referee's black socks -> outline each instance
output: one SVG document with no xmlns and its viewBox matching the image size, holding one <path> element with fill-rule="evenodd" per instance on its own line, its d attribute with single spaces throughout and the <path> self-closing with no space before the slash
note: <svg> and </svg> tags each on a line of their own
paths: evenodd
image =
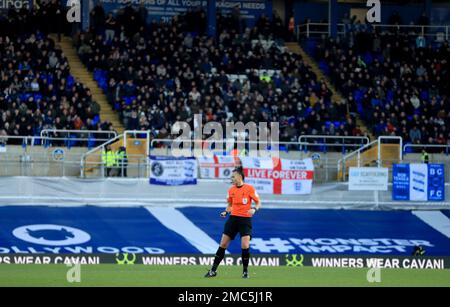
<svg viewBox="0 0 450 307">
<path fill-rule="evenodd" d="M 217 268 L 224 257 L 226 249 L 219 246 L 219 247 L 216 253 L 214 261 L 212 268 L 212 271 L 216 271 L 217 269 Z"/>
<path fill-rule="evenodd" d="M 242 249 L 242 259 L 243 267 L 243 271 L 246 272 L 248 271 L 248 267 L 249 263 L 250 255 L 249 249 Z"/>
</svg>

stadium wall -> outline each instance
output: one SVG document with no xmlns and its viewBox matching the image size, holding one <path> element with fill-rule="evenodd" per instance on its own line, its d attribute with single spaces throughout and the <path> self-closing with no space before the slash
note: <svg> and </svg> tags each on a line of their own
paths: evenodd
<svg viewBox="0 0 450 307">
<path fill-rule="evenodd" d="M 226 191 L 230 185 L 229 181 L 217 180 L 199 180 L 197 185 L 169 186 L 150 185 L 148 179 L 127 179 L 117 178 L 95 179 L 83 179 L 68 177 L 0 177 L 0 205 L 35 205 L 68 206 L 93 205 L 110 207 L 163 206 L 177 207 L 194 206 L 224 208 L 226 201 Z M 414 202 L 392 201 L 392 191 L 381 192 L 374 192 L 348 191 L 347 183 L 330 183 L 319 185 L 313 185 L 312 194 L 308 195 L 262 195 L 263 205 L 270 208 L 311 209 L 363 209 L 367 210 L 392 209 L 404 209 L 408 210 L 417 209 L 429 210 L 434 209 L 449 209 L 450 203 L 448 196 L 450 192 L 450 187 L 447 183 L 446 189 L 447 201 L 443 202 Z"/>
<path fill-rule="evenodd" d="M 216 8 L 218 13 L 228 14 L 231 13 L 233 7 L 238 6 L 242 17 L 245 21 L 247 26 L 253 26 L 261 15 L 271 16 L 272 10 L 272 0 L 227 0 L 223 1 L 216 1 Z M 148 16 L 147 21 L 150 22 L 154 20 L 161 21 L 167 21 L 174 16 L 195 9 L 200 6 L 203 6 L 206 12 L 206 1 L 194 0 L 173 0 L 171 1 L 162 2 L 165 4 L 156 4 L 156 1 L 143 1 L 144 5 L 148 12 Z M 103 5 L 105 12 L 113 12 L 115 15 L 118 11 L 125 6 L 122 0 L 99 0 Z M 132 1 L 132 4 L 136 7 L 138 7 L 139 1 Z"/>
<path fill-rule="evenodd" d="M 72 148 L 53 146 L 48 147 L 38 146 L 30 146 L 24 147 L 17 145 L 7 145 L 4 152 L 0 152 L 0 176 L 35 176 L 46 177 L 50 176 L 61 177 L 80 177 L 80 164 L 82 155 L 88 151 L 88 148 L 78 147 L 70 147 Z M 303 159 L 309 157 L 313 158 L 315 169 L 314 183 L 319 184 L 331 182 L 335 182 L 338 177 L 338 162 L 342 157 L 342 152 L 318 152 L 290 151 L 288 152 L 280 152 L 280 157 L 288 159 Z M 445 163 L 446 182 L 450 182 L 450 155 L 440 154 L 430 154 L 430 161 L 433 163 Z M 145 167 L 141 165 L 139 170 L 137 165 L 128 167 L 128 175 L 131 177 L 141 177 L 145 175 Z M 421 159 L 420 154 L 411 153 L 403 156 L 405 163 L 420 163 Z M 170 155 L 170 150 L 162 148 L 151 149 L 151 155 Z M 90 177 L 99 177 L 102 175 L 98 171 Z"/>
</svg>

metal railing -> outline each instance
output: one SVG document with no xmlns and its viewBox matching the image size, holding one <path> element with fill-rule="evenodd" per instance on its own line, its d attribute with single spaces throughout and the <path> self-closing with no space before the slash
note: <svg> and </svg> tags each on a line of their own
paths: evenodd
<svg viewBox="0 0 450 307">
<path fill-rule="evenodd" d="M 301 144 L 299 142 L 295 142 L 261 141 L 239 141 L 232 139 L 225 139 L 221 141 L 216 140 L 212 141 L 211 140 L 211 144 L 221 144 L 225 143 L 225 145 L 218 149 L 213 149 L 207 148 L 212 152 L 220 154 L 224 154 L 224 152 L 231 151 L 235 143 L 249 145 L 253 144 L 258 145 L 254 147 L 260 146 L 259 149 L 275 150 L 279 150 L 279 145 L 285 146 L 287 151 L 292 150 L 292 146 L 295 150 L 299 150 Z M 155 147 L 155 143 L 161 143 L 165 146 L 166 154 L 169 154 L 169 151 L 173 149 L 172 146 L 175 141 L 179 143 L 186 143 L 190 144 L 191 155 L 195 155 L 195 144 L 201 143 L 200 149 L 203 150 L 205 140 L 181 139 L 152 139 L 150 143 L 150 152 L 157 147 Z M 249 148 L 246 146 L 247 153 Z M 191 150 L 194 149 L 194 151 Z"/>
<path fill-rule="evenodd" d="M 0 176 L 70 176 L 77 177 L 81 176 L 81 171 L 80 164 L 81 154 L 74 155 L 60 160 L 54 160 L 50 154 L 37 154 L 26 153 L 21 155 L 13 155 L 9 154 L 0 156 Z M 94 170 L 90 175 L 90 178 L 107 177 L 107 169 L 111 169 L 110 177 L 122 177 L 143 178 L 148 177 L 146 157 L 132 155 L 128 155 L 128 159 L 135 162 L 121 163 L 119 161 L 114 165 L 107 168 L 105 164 L 99 156 L 99 161 L 86 161 L 84 167 Z"/>
<path fill-rule="evenodd" d="M 149 176 L 148 168 L 149 164 L 148 158 L 141 155 L 137 155 L 127 154 L 127 158 L 129 162 L 124 163 L 119 161 L 116 162 L 116 164 L 108 168 L 103 160 L 100 153 L 98 157 L 99 161 L 86 161 L 81 165 L 80 174 L 81 178 L 91 178 L 118 177 L 141 178 L 148 178 Z M 91 170 L 88 177 L 86 170 L 87 169 Z M 78 160 L 78 165 L 80 168 L 80 163 Z"/>
<path fill-rule="evenodd" d="M 346 161 L 355 156 L 357 156 L 356 161 L 357 159 L 357 168 L 367 163 L 361 158 L 362 152 L 366 150 L 371 148 L 372 146 L 376 144 L 380 145 L 382 140 L 399 140 L 400 148 L 403 148 L 403 141 L 402 137 L 396 136 L 379 136 L 377 140 L 375 140 L 352 152 L 346 155 L 341 159 L 339 158 L 337 168 L 339 174 L 342 170 L 342 177 L 345 178 L 346 176 Z M 383 163 L 381 157 L 381 146 L 378 146 L 377 157 L 376 161 L 369 160 L 366 162 L 377 162 L 374 166 L 381 167 Z M 399 150 L 399 161 L 402 161 L 403 157 L 402 150 Z"/>
<path fill-rule="evenodd" d="M 371 27 L 373 31 L 380 30 L 384 32 L 401 31 L 409 35 L 414 36 L 434 37 L 436 41 L 441 40 L 449 40 L 450 29 L 450 25 L 442 25 L 444 26 L 434 25 L 429 26 L 423 25 L 399 25 L 377 24 L 372 24 L 368 25 L 362 24 L 361 26 Z M 330 23 L 316 23 L 312 22 L 310 23 L 301 24 L 296 27 L 297 40 L 302 36 L 309 38 L 312 37 L 319 37 L 330 34 Z M 337 35 L 342 36 L 352 32 L 359 32 L 352 24 L 337 23 Z"/>
<path fill-rule="evenodd" d="M 54 149 L 48 151 L 43 147 L 27 148 L 13 145 L 13 149 L 5 152 L 0 152 L 0 176 L 59 176 L 106 177 L 106 167 L 102 160 L 102 150 L 105 146 L 125 136 L 120 135 L 110 140 L 93 150 L 83 153 L 82 148 L 74 150 L 65 150 L 64 158 L 57 160 L 59 156 L 54 156 Z M 354 144 L 352 145 L 361 147 L 340 159 L 340 153 L 314 152 L 304 153 L 305 146 L 318 145 L 309 141 L 320 138 L 326 137 L 333 140 L 334 136 L 319 136 L 315 135 L 299 137 L 299 142 L 274 142 L 273 150 L 280 145 L 294 149 L 284 157 L 282 151 L 279 156 L 291 159 L 301 159 L 312 155 L 316 171 L 314 181 L 320 183 L 336 181 L 343 165 L 343 161 L 358 155 L 359 165 L 382 166 L 389 162 L 378 153 L 378 158 L 364 159 L 361 153 L 377 142 L 394 139 L 400 142 L 400 147 L 405 151 L 411 148 L 423 148 L 448 150 L 450 145 L 435 145 L 427 144 L 421 145 L 407 144 L 403 146 L 399 137 L 382 137 L 370 143 L 366 137 L 348 137 L 348 141 L 358 140 L 366 145 Z M 127 154 L 129 161 L 126 167 L 129 178 L 148 177 L 150 164 L 147 156 Z M 149 143 L 149 154 L 156 149 L 156 144 L 161 143 L 165 145 L 158 154 L 163 154 L 166 149 L 166 154 L 170 154 L 171 145 L 174 139 L 152 139 Z M 436 155 L 430 154 L 430 162 L 437 163 L 446 163 L 446 183 L 450 175 L 450 160 L 443 155 Z M 414 154 L 404 157 L 399 149 L 399 158 L 394 161 L 420 163 L 420 158 L 418 154 Z M 125 173 L 120 169 L 121 163 L 111 168 L 114 176 L 119 176 Z M 33 137 L 12 137 L 20 142 L 29 143 Z M 142 131 L 131 131 L 126 134 L 125 140 L 134 134 L 142 134 Z M 190 142 L 192 146 L 197 140 L 186 139 L 181 141 Z M 84 176 L 85 169 L 91 169 L 88 176 Z M 85 158 L 89 152 L 93 159 L 86 160 Z M 235 142 L 234 138 L 223 142 Z M 216 154 L 225 154 L 220 149 Z M 246 144 L 251 141 L 238 141 Z M 351 144 L 334 144 L 340 146 Z"/>
<path fill-rule="evenodd" d="M 117 136 L 117 131 L 80 130 L 60 129 L 43 129 L 40 134 L 42 140 L 47 141 L 88 141 L 105 142 Z M 81 135 L 87 135 L 87 137 L 78 137 L 75 135 Z M 97 135 L 105 135 L 108 137 L 97 137 Z M 50 134 L 57 135 L 59 136 L 53 136 Z M 64 134 L 66 136 L 60 136 Z"/>
<path fill-rule="evenodd" d="M 145 134 L 146 138 L 148 144 L 150 139 L 150 131 L 130 130 L 126 130 L 123 134 L 119 135 L 96 147 L 86 152 L 81 158 L 79 162 L 81 170 L 81 177 L 85 178 L 86 174 L 87 157 L 98 154 L 101 155 L 107 145 L 113 144 L 123 138 L 123 145 L 125 148 L 127 143 L 126 141 L 128 135 L 132 135 L 136 136 Z M 145 159 L 149 156 L 150 150 L 149 145 L 147 148 Z M 148 163 L 145 163 L 146 167 L 149 167 Z M 142 155 L 139 155 L 138 158 L 142 158 Z M 127 156 L 132 157 L 131 154 Z"/>
<path fill-rule="evenodd" d="M 353 148 L 354 147 L 361 147 L 369 143 L 370 139 L 366 136 L 341 136 L 319 135 L 303 135 L 299 137 L 298 142 L 300 145 L 300 150 L 308 151 L 308 146 L 315 147 L 320 146 L 325 147 L 323 151 L 327 151 L 327 147 L 342 147 L 342 152 L 345 153 L 346 148 L 349 147 Z M 343 143 L 339 143 L 333 142 L 335 143 L 324 142 L 320 140 L 330 139 L 340 141 Z M 352 140 L 360 140 L 360 143 L 345 143 L 346 141 L 350 141 Z M 317 140 L 319 142 L 308 142 L 309 139 Z"/>
<path fill-rule="evenodd" d="M 403 147 L 403 154 L 406 155 L 410 153 L 412 153 L 408 151 L 408 148 L 411 148 L 414 152 L 414 148 L 418 148 L 421 150 L 425 148 L 428 148 L 432 150 L 425 150 L 429 153 L 435 153 L 434 150 L 436 148 L 440 149 L 440 148 L 444 149 L 440 152 L 436 152 L 439 153 L 444 153 L 444 151 L 446 155 L 448 155 L 450 151 L 450 144 L 446 145 L 430 144 L 405 144 Z"/>
<path fill-rule="evenodd" d="M 343 147 L 343 153 L 347 147 L 351 148 L 364 146 L 366 144 L 371 140 L 366 136 L 340 136 L 318 135 L 303 135 L 298 138 L 298 142 L 294 142 L 280 141 L 274 142 L 266 141 L 268 142 L 256 141 L 237 141 L 233 139 L 223 140 L 222 142 L 214 141 L 216 144 L 225 143 L 226 150 L 231 150 L 235 143 L 242 144 L 242 143 L 246 144 L 273 145 L 284 146 L 287 151 L 296 150 L 307 152 L 309 147 L 326 146 L 321 152 L 327 152 L 326 147 Z M 172 147 L 166 145 L 171 145 L 176 139 L 152 139 L 150 143 L 150 148 L 153 149 L 156 143 L 162 143 L 166 146 L 167 154 Z M 181 139 L 177 139 L 178 142 L 186 142 L 191 144 L 191 146 L 199 142 L 204 142 L 204 140 Z M 335 143 L 327 142 L 319 142 L 323 139 L 328 139 L 341 140 L 341 143 L 333 142 Z M 309 139 L 319 140 L 316 142 L 308 142 Z M 359 140 L 361 142 L 352 142 L 355 140 Z"/>
<path fill-rule="evenodd" d="M 66 150 L 65 157 L 60 160 L 52 155 L 53 150 L 45 150 L 25 152 L 21 152 L 19 147 L 14 151 L 12 150 L 5 153 L 0 153 L 0 176 L 66 176 L 81 177 L 80 160 L 83 154 L 79 149 Z M 295 151 L 287 159 L 302 159 L 308 157 L 312 157 L 315 168 L 314 183 L 320 183 L 337 182 L 339 173 L 338 167 L 343 165 L 338 163 L 340 154 L 336 153 L 313 153 L 305 154 Z M 129 161 L 126 167 L 128 178 L 148 178 L 149 173 L 148 170 L 149 162 L 148 158 L 141 155 L 140 156 L 128 155 Z M 101 178 L 106 177 L 106 168 L 101 158 L 101 152 L 97 152 L 95 157 L 85 162 L 84 167 L 92 170 L 86 174 L 85 178 Z M 430 163 L 445 163 L 445 170 L 446 182 L 450 182 L 450 157 L 445 155 L 430 154 Z M 421 163 L 420 154 L 410 154 L 403 157 L 403 163 Z M 361 156 L 360 161 L 361 165 L 377 167 L 378 163 L 377 158 L 365 158 Z M 125 173 L 120 170 L 122 165 L 119 161 L 116 166 L 112 167 L 111 176 L 120 177 Z M 390 161 L 382 158 L 380 162 L 383 167 L 389 167 L 390 163 L 397 163 L 398 159 Z"/>
<path fill-rule="evenodd" d="M 89 147 L 99 142 L 102 143 L 112 138 L 101 138 L 93 137 L 94 134 L 105 134 L 115 136 L 118 134 L 114 131 L 106 131 L 84 130 L 66 130 L 48 129 L 44 129 L 39 136 L 22 136 L 0 135 L 0 144 L 7 145 L 38 146 L 42 146 L 46 147 L 54 145 L 72 147 L 78 145 L 72 142 L 81 142 L 80 146 L 82 147 L 86 146 Z M 70 134 L 65 136 L 52 136 L 51 133 L 65 133 Z M 87 137 L 74 137 L 73 133 L 88 135 Z"/>
<path fill-rule="evenodd" d="M 0 154 L 0 176 L 79 176 L 80 171 L 78 162 L 81 155 L 80 153 L 68 152 L 63 152 L 59 155 L 53 155 L 53 151 L 27 152 L 8 151 Z"/>
</svg>

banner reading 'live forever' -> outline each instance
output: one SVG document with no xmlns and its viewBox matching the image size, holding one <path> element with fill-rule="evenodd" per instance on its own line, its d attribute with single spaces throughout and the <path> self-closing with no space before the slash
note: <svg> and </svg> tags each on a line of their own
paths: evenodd
<svg viewBox="0 0 450 307">
<path fill-rule="evenodd" d="M 241 159 L 247 183 L 254 185 L 257 191 L 262 194 L 311 194 L 312 182 L 314 174 L 314 167 L 312 159 L 296 160 L 292 160 L 273 158 L 259 158 L 243 157 Z"/>
</svg>

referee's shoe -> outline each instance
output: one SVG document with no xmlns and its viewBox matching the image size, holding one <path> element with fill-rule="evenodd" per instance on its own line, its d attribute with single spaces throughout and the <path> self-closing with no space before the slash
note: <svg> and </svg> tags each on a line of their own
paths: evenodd
<svg viewBox="0 0 450 307">
<path fill-rule="evenodd" d="M 212 270 L 209 270 L 205 275 L 204 277 L 206 278 L 210 278 L 215 277 L 217 276 L 217 272 Z"/>
</svg>

